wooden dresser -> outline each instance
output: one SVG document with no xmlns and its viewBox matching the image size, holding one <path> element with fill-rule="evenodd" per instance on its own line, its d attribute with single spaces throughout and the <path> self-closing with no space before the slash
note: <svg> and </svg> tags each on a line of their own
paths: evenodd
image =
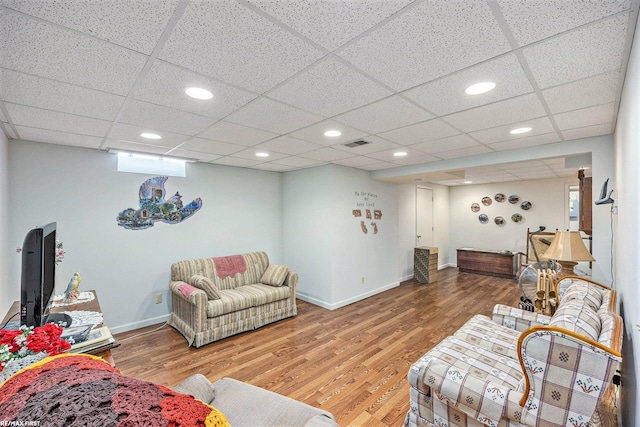
<svg viewBox="0 0 640 427">
<path fill-rule="evenodd" d="M 460 272 L 464 272 L 488 275 L 506 278 L 514 278 L 517 270 L 515 262 L 515 255 L 510 252 L 487 250 L 472 248 L 461 248 L 457 250 L 457 265 Z"/>
</svg>

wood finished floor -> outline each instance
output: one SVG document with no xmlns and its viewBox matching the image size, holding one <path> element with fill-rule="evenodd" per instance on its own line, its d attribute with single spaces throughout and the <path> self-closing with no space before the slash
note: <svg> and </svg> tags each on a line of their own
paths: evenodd
<svg viewBox="0 0 640 427">
<path fill-rule="evenodd" d="M 450 335 L 476 313 L 490 315 L 495 303 L 515 305 L 519 298 L 517 281 L 467 273 L 459 273 L 456 267 L 439 271 L 438 281 L 428 285 L 409 280 L 398 287 L 342 308 L 332 311 L 298 300 L 298 316 L 215 342 L 197 349 L 188 346 L 183 336 L 169 326 L 145 335 L 126 340 L 130 336 L 155 329 L 158 325 L 116 335 L 123 342 L 113 353 L 117 368 L 127 375 L 173 387 L 192 374 L 201 373 L 213 382 L 222 377 L 231 377 L 287 396 L 333 413 L 340 426 L 401 426 L 409 406 L 409 386 L 406 379 L 410 365 L 445 337 Z"/>
</svg>

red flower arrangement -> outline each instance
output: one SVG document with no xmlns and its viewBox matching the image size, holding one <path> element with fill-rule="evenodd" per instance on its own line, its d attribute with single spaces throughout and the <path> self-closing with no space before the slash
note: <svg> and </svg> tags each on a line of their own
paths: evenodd
<svg viewBox="0 0 640 427">
<path fill-rule="evenodd" d="M 18 330 L 0 330 L 0 372 L 2 372 L 9 361 L 40 353 L 45 352 L 50 356 L 63 353 L 71 347 L 69 342 L 61 338 L 63 330 L 61 327 L 52 323 L 48 323 L 38 327 L 27 327 L 23 326 Z"/>
</svg>

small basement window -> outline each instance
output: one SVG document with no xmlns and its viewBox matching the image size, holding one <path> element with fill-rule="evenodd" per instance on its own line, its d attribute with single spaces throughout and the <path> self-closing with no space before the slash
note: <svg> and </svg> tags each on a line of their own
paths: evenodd
<svg viewBox="0 0 640 427">
<path fill-rule="evenodd" d="M 186 177 L 186 160 L 159 156 L 121 152 L 117 152 L 117 172 L 125 172 L 145 174 L 171 176 L 182 177 Z"/>
</svg>

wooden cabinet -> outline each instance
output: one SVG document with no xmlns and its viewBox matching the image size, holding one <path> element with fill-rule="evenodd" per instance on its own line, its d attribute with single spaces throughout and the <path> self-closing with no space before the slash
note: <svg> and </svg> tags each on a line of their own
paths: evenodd
<svg viewBox="0 0 640 427">
<path fill-rule="evenodd" d="M 514 278 L 516 273 L 517 267 L 515 263 L 515 256 L 512 252 L 485 250 L 472 248 L 462 248 L 457 250 L 457 265 L 460 272 L 465 272 L 474 273 L 506 278 Z"/>
<path fill-rule="evenodd" d="M 588 235 L 592 235 L 592 177 L 584 177 L 584 170 L 579 170 L 578 176 L 579 180 L 579 230 L 582 231 Z"/>
<path fill-rule="evenodd" d="M 418 247 L 414 249 L 414 279 L 421 283 L 431 283 L 437 281 L 438 261 L 438 249 L 434 247 Z"/>
</svg>

